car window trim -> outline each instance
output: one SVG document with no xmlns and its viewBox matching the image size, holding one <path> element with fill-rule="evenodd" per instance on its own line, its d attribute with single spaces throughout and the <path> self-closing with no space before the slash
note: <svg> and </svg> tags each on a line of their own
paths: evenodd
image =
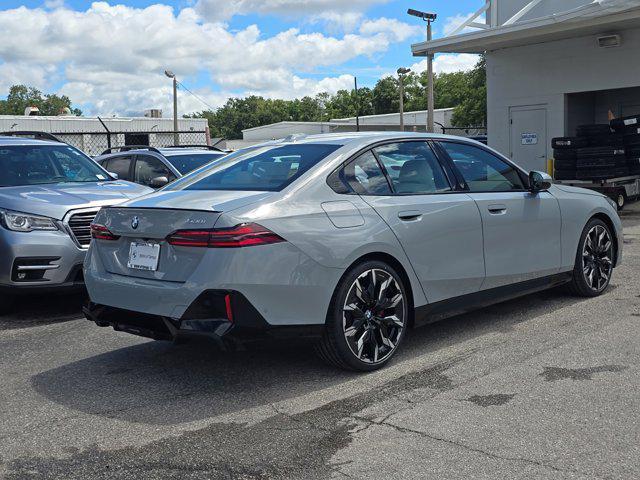
<svg viewBox="0 0 640 480">
<path fill-rule="evenodd" d="M 441 144 L 442 143 L 452 143 L 474 147 L 487 153 L 510 166 L 515 170 L 524 186 L 522 189 L 498 190 L 493 190 L 471 191 L 469 186 L 464 178 L 462 174 L 449 154 L 443 146 L 439 145 L 442 152 L 446 156 L 459 177 L 462 181 L 465 187 L 464 192 L 469 193 L 514 193 L 529 192 L 528 177 L 521 168 L 511 161 L 500 155 L 498 155 L 494 152 L 483 146 L 477 145 L 473 143 L 449 139 L 434 139 L 434 142 Z"/>
</svg>

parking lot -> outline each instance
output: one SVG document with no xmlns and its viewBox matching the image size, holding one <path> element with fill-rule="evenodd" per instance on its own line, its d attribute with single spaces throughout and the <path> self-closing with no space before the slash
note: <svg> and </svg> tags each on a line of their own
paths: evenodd
<svg viewBox="0 0 640 480">
<path fill-rule="evenodd" d="M 389 367 L 367 376 L 334 370 L 318 361 L 306 345 L 267 345 L 242 352 L 215 352 L 208 343 L 173 346 L 99 328 L 80 317 L 81 296 L 25 298 L 13 315 L 0 318 L 0 474 L 6 478 L 308 478 L 640 478 L 640 275 L 640 208 L 636 203 L 623 212 L 626 247 L 624 265 L 615 271 L 612 287 L 604 296 L 587 301 L 558 291 L 540 293 L 413 331 L 405 347 Z"/>
</svg>

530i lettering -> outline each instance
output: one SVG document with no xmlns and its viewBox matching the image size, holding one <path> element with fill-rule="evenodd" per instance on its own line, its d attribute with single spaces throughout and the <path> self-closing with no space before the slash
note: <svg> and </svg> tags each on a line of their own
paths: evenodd
<svg viewBox="0 0 640 480">
<path fill-rule="evenodd" d="M 434 135 L 384 133 L 314 135 L 279 141 L 231 154 L 215 165 L 202 168 L 152 194 L 117 207 L 102 208 L 92 226 L 93 240 L 84 268 L 91 300 L 84 314 L 99 325 L 167 341 L 189 335 L 208 335 L 224 343 L 268 335 L 317 336 L 317 351 L 326 360 L 339 367 L 367 371 L 384 366 L 400 348 L 411 327 L 519 295 L 567 283 L 578 295 L 595 296 L 604 292 L 622 255 L 622 227 L 614 204 L 596 192 L 552 184 L 546 173 L 526 173 L 490 148 L 468 139 Z"/>
</svg>

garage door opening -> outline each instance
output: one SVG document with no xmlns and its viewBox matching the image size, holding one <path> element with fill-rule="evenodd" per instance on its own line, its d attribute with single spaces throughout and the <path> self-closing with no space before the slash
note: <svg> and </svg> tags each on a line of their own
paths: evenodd
<svg viewBox="0 0 640 480">
<path fill-rule="evenodd" d="M 640 87 L 636 87 L 566 94 L 566 101 L 565 136 L 574 136 L 578 126 L 592 124 L 609 124 L 609 110 L 617 118 L 640 114 Z"/>
</svg>

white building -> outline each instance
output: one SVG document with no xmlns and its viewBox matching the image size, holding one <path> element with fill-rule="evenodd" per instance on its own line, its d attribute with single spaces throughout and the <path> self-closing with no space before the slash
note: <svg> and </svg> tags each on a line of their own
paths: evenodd
<svg viewBox="0 0 640 480">
<path fill-rule="evenodd" d="M 286 121 L 242 130 L 243 139 L 227 141 L 227 147 L 232 148 L 239 148 L 270 140 L 282 138 L 296 134 L 315 134 L 352 131 L 356 131 L 356 116 L 347 118 L 333 119 L 328 122 L 300 122 Z M 398 112 L 389 114 L 360 116 L 358 120 L 362 131 L 392 131 L 400 129 L 400 116 Z M 426 111 L 404 112 L 404 125 L 406 131 L 426 131 Z M 445 128 L 451 128 L 451 120 L 454 108 L 434 110 L 434 117 L 436 129 Z M 465 130 L 455 130 L 456 134 L 467 134 Z M 467 132 L 474 135 L 479 132 Z"/>
<path fill-rule="evenodd" d="M 480 10 L 462 26 L 468 33 L 455 32 L 450 36 L 412 46 L 413 54 L 419 56 L 441 52 L 470 53 L 487 53 L 488 135 L 489 145 L 510 156 L 526 169 L 546 170 L 547 158 L 552 157 L 551 138 L 575 134 L 575 127 L 581 124 L 607 123 L 609 110 L 617 117 L 640 113 L 640 0 L 487 0 Z"/>
<path fill-rule="evenodd" d="M 122 117 L 103 118 L 93 117 L 61 116 L 26 116 L 0 115 L 0 132 L 15 131 L 38 131 L 50 133 L 91 155 L 99 154 L 109 146 L 135 145 L 168 146 L 175 144 L 172 118 Z M 178 119 L 179 143 L 186 144 L 206 144 L 208 134 L 207 119 Z"/>
</svg>

